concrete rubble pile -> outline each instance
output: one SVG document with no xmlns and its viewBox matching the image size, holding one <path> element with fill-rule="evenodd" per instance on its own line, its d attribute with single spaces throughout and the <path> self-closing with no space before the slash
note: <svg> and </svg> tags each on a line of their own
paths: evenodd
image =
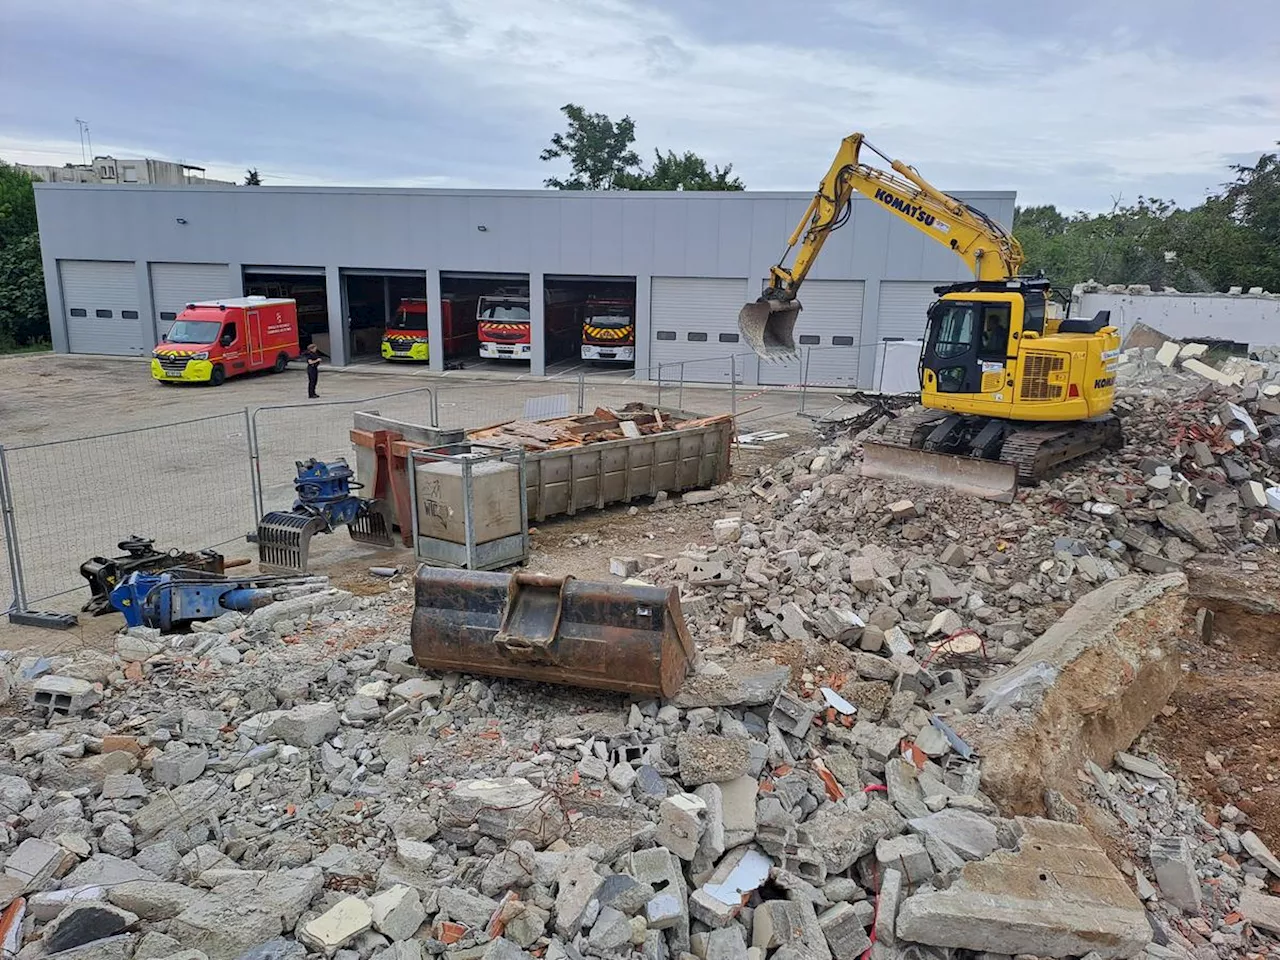
<svg viewBox="0 0 1280 960">
<path fill-rule="evenodd" d="M 525 957 L 761 958 L 950 957 L 961 945 L 992 960 L 1017 955 L 1118 957 L 1139 956 L 1149 938 L 1141 907 L 1084 827 L 1033 817 L 1003 818 L 979 788 L 981 772 L 967 745 L 932 711 L 942 690 L 922 689 L 904 654 L 863 652 L 866 679 L 797 696 L 787 667 L 752 663 L 733 675 L 709 661 L 675 702 L 632 702 L 578 691 L 425 674 L 409 662 L 405 636 L 411 599 L 404 586 L 382 597 L 358 599 L 336 590 L 302 608 L 227 615 L 181 637 L 136 628 L 118 637 L 115 655 L 92 653 L 14 661 L 1 778 L 0 934 L 20 960 L 219 960 L 336 957 L 342 960 Z M 87 696 L 49 708 L 35 694 L 50 677 Z M 1062 867 L 1065 852 L 1089 865 L 1083 880 Z M 1027 887 L 1027 875 L 1054 876 L 1054 884 Z"/>
<path fill-rule="evenodd" d="M 1159 920 L 1196 886 L 1168 866 L 1190 859 L 1204 878 L 1221 876 L 1185 832 L 1203 832 L 1165 781 L 1154 781 L 1170 814 L 1130 879 L 1113 866 L 1087 826 L 1090 804 L 1108 810 L 1147 774 L 1097 772 L 1111 794 L 1081 793 L 1062 778 L 1128 747 L 1163 698 L 1132 698 L 1135 679 L 1170 685 L 1170 624 L 1181 616 L 1186 580 L 1177 572 L 1148 577 L 1151 556 L 1175 565 L 1204 550 L 1257 552 L 1267 541 L 1161 521 L 1179 502 L 1146 482 L 1141 460 L 1165 449 L 1162 428 L 1176 399 L 1129 395 L 1134 444 L 1125 453 L 1071 471 L 1008 507 L 858 481 L 855 438 L 791 457 L 747 487 L 717 492 L 730 507 L 700 546 L 670 560 L 646 557 L 645 580 L 676 583 L 702 651 L 686 687 L 668 703 L 419 670 L 409 659 L 410 585 L 364 599 L 336 590 L 216 619 L 176 637 L 138 628 L 119 635 L 114 650 L 0 662 L 0 732 L 0 944 L 19 960 L 354 960 L 643 958 L 647 960 L 852 960 L 856 958 L 1171 958 L 1262 955 L 1280 921 L 1252 877 L 1271 855 L 1241 834 L 1240 882 L 1217 884 L 1202 944 Z M 1063 720 L 1032 752 L 1061 760 L 1036 766 L 1009 738 L 1045 716 L 1075 717 L 1061 690 L 1091 684 L 1088 665 L 1102 662 L 1117 686 L 1098 684 L 1093 726 Z M 1157 878 L 1162 895 L 1148 898 L 1137 873 Z"/>
</svg>

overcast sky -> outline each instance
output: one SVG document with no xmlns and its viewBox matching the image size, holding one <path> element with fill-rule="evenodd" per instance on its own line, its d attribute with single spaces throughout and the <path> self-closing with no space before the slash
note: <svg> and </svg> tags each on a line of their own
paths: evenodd
<svg viewBox="0 0 1280 960">
<path fill-rule="evenodd" d="M 42 163 L 80 161 L 76 116 L 89 120 L 95 152 L 177 159 L 207 166 L 212 176 L 239 179 L 253 165 L 268 184 L 338 184 L 532 188 L 565 169 L 538 161 L 539 150 L 560 126 L 559 107 L 568 102 L 637 122 L 638 149 L 690 149 L 734 169 L 751 189 L 813 189 L 843 134 L 861 129 L 878 148 L 907 161 L 944 189 L 1016 189 L 1021 203 L 1053 202 L 1064 208 L 1098 210 L 1145 193 L 1192 205 L 1228 177 L 1227 164 L 1253 158 L 1280 139 L 1280 1 L 1266 0 L 1078 0 L 1064 4 L 859 0 L 431 0 L 111 0 L 0 0 L 0 159 Z"/>
</svg>

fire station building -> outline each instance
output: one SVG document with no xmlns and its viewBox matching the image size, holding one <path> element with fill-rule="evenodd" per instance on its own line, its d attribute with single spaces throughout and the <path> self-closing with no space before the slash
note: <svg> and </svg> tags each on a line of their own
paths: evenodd
<svg viewBox="0 0 1280 960">
<path fill-rule="evenodd" d="M 718 381 L 728 377 L 727 356 L 750 352 L 739 340 L 736 318 L 742 303 L 755 299 L 811 198 L 807 193 L 468 191 L 423 189 L 97 185 L 50 183 L 35 188 L 54 349 L 70 353 L 147 357 L 177 312 L 190 302 L 247 295 L 288 296 L 298 301 L 300 326 L 339 365 L 380 358 L 382 333 L 404 301 L 425 300 L 429 341 L 447 348 L 430 350 L 430 369 L 512 366 L 512 361 L 482 359 L 445 330 L 443 303 L 514 290 L 528 290 L 532 352 L 523 369 L 537 376 L 581 360 L 545 322 L 544 306 L 564 297 L 593 295 L 634 302 L 636 377 L 655 380 L 660 365 L 684 362 L 687 381 Z M 867 199 L 855 197 L 850 221 L 830 238 L 802 290 L 797 341 L 809 349 L 806 372 L 800 361 L 763 365 L 745 356 L 735 369 L 746 384 L 836 383 L 873 388 L 889 342 L 919 339 L 934 285 L 967 278 L 962 260 Z M 1014 213 L 1014 191 L 958 191 L 953 194 L 1008 226 Z"/>
</svg>

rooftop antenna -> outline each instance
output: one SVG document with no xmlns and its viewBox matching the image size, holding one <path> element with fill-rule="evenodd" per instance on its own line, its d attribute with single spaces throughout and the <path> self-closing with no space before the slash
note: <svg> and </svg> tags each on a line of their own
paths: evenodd
<svg viewBox="0 0 1280 960">
<path fill-rule="evenodd" d="M 88 161 L 86 154 L 86 136 L 88 133 L 88 122 L 76 116 L 75 121 L 78 126 L 82 153 L 82 164 L 87 165 Z"/>
</svg>

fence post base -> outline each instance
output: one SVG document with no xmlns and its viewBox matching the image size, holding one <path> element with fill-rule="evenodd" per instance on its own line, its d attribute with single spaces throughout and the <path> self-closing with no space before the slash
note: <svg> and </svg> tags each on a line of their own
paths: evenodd
<svg viewBox="0 0 1280 960">
<path fill-rule="evenodd" d="M 49 629 L 64 630 L 70 629 L 78 625 L 78 619 L 75 614 L 22 610 L 13 610 L 8 613 L 9 622 L 14 625 L 29 626 Z"/>
</svg>

